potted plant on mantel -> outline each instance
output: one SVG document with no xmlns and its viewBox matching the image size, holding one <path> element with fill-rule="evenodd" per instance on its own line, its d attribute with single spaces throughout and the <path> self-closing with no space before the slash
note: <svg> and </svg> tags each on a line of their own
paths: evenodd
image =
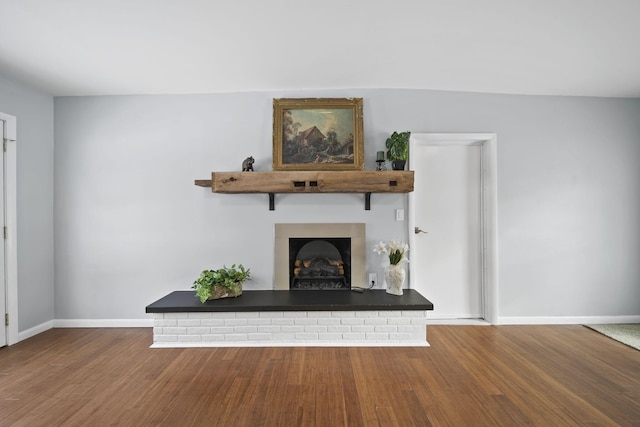
<svg viewBox="0 0 640 427">
<path fill-rule="evenodd" d="M 392 163 L 392 170 L 404 170 L 406 162 L 408 158 L 408 144 L 411 133 L 407 131 L 398 133 L 395 130 L 386 141 L 387 157 Z"/>
<path fill-rule="evenodd" d="M 246 269 L 242 264 L 237 265 L 233 264 L 229 269 L 225 266 L 216 270 L 204 270 L 199 278 L 195 280 L 192 289 L 195 289 L 195 293 L 200 299 L 203 304 L 207 300 L 241 296 L 243 282 L 250 279 L 250 269 Z"/>
</svg>

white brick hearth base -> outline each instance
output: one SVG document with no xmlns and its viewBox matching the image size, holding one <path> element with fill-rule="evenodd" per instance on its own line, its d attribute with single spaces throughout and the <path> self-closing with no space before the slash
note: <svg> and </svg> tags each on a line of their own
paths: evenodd
<svg viewBox="0 0 640 427">
<path fill-rule="evenodd" d="M 285 346 L 428 346 L 426 335 L 426 310 L 382 310 L 380 311 L 274 311 L 252 312 L 202 312 L 154 313 L 153 343 L 152 348 L 185 347 L 262 347 Z"/>
</svg>

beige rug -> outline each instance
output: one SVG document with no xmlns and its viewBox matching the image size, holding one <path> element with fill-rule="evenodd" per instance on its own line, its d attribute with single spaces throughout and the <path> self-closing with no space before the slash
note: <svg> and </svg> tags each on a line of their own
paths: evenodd
<svg viewBox="0 0 640 427">
<path fill-rule="evenodd" d="M 638 324 L 608 324 L 584 325 L 611 338 L 636 349 L 640 350 L 640 323 Z"/>
</svg>

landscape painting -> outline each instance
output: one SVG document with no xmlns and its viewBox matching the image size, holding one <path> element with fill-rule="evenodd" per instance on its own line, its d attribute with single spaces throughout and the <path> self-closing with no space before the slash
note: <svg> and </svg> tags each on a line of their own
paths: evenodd
<svg viewBox="0 0 640 427">
<path fill-rule="evenodd" d="M 274 111 L 273 170 L 356 170 L 363 169 L 363 147 L 362 98 L 348 98 L 334 99 L 313 98 L 309 99 L 274 99 Z"/>
</svg>

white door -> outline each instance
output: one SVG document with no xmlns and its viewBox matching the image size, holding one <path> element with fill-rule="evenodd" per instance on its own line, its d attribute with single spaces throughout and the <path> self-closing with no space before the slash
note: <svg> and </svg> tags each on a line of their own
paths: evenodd
<svg viewBox="0 0 640 427">
<path fill-rule="evenodd" d="M 2 161 L 0 161 L 0 232 L 2 241 L 0 245 L 0 314 L 2 314 L 0 330 L 0 346 L 4 346 L 7 345 L 7 327 L 5 321 L 5 317 L 8 311 L 7 309 L 6 298 L 7 293 L 5 267 L 5 245 L 6 241 L 4 237 L 5 215 L 4 187 L 4 164 L 5 162 L 4 149 L 2 149 Z M 0 134 L 2 138 L 3 145 L 5 140 L 5 124 L 3 120 L 0 120 Z"/>
<path fill-rule="evenodd" d="M 433 303 L 435 308 L 428 316 L 437 319 L 485 319 L 493 323 L 497 321 L 497 280 L 496 274 L 497 252 L 495 246 L 497 229 L 495 190 L 496 177 L 495 166 L 496 155 L 495 134 L 412 134 L 410 148 L 410 167 L 415 173 L 415 190 L 410 195 L 410 228 L 411 242 L 410 285 Z"/>
<path fill-rule="evenodd" d="M 416 236 L 416 249 L 412 265 L 412 270 L 424 287 L 424 293 L 434 304 L 433 318 L 482 318 L 482 272 L 480 214 L 480 146 L 422 146 L 410 154 L 415 161 L 415 224 L 427 233 Z"/>
</svg>

